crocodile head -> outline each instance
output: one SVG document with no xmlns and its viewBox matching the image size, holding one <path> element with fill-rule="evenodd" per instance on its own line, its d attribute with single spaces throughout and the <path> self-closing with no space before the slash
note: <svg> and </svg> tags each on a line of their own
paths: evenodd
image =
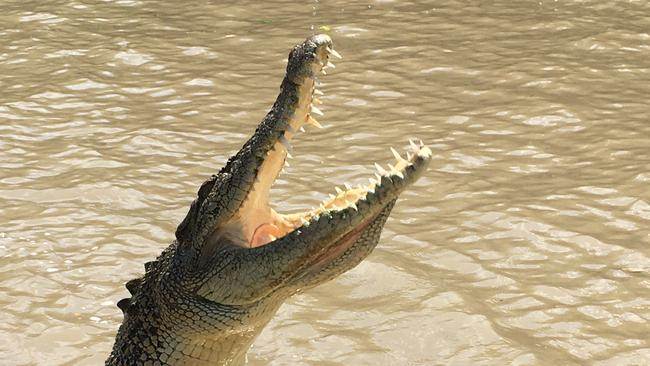
<svg viewBox="0 0 650 366">
<path fill-rule="evenodd" d="M 287 68 L 278 99 L 252 136 L 221 170 L 202 185 L 186 217 L 176 230 L 176 241 L 154 261 L 147 264 L 144 277 L 128 282 L 127 287 L 133 296 L 118 303 L 126 314 L 107 364 L 132 364 L 137 360 L 176 364 L 191 361 L 198 363 L 211 361 L 220 364 L 234 364 L 241 361 L 255 337 L 289 296 L 329 280 L 357 265 L 371 252 L 379 240 L 382 228 L 399 194 L 425 171 L 432 152 L 421 143 L 412 143 L 404 158 L 392 148 L 396 161 L 387 170 L 376 164 L 378 173 L 364 185 L 339 190 L 312 210 L 287 214 L 276 212 L 271 206 L 271 188 L 291 153 L 292 140 L 305 128 L 321 127 L 314 116 L 322 114 L 318 108 L 320 91 L 316 89 L 318 76 L 334 66 L 329 58 L 339 57 L 327 35 L 316 35 L 295 46 L 289 55 Z"/>
</svg>

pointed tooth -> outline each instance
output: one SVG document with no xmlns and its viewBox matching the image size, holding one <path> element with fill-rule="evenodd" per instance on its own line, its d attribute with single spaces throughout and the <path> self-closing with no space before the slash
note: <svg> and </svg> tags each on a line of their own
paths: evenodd
<svg viewBox="0 0 650 366">
<path fill-rule="evenodd" d="M 397 151 L 392 147 L 390 147 L 390 149 L 393 154 L 395 158 L 398 162 L 403 162 L 405 161 Z"/>
<path fill-rule="evenodd" d="M 287 153 L 287 158 L 292 159 L 293 159 L 293 157 L 288 151 Z"/>
<path fill-rule="evenodd" d="M 420 138 L 419 143 L 420 147 L 424 147 L 425 146 L 422 140 Z"/>
<path fill-rule="evenodd" d="M 345 184 L 344 182 L 344 188 L 345 186 L 346 190 L 349 190 L 353 188 L 346 182 Z"/>
<path fill-rule="evenodd" d="M 319 104 L 323 104 L 323 103 L 319 98 L 313 97 L 312 100 L 314 103 Z"/>
<path fill-rule="evenodd" d="M 327 210 L 322 202 L 321 202 L 319 206 L 321 210 L 326 211 L 327 211 Z"/>
<path fill-rule="evenodd" d="M 290 143 L 288 139 L 283 135 L 281 137 L 280 135 L 279 141 L 285 148 L 287 151 L 287 152 L 291 151 L 292 148 Z"/>
<path fill-rule="evenodd" d="M 332 48 L 328 46 L 327 49 L 327 51 L 337 58 L 342 59 L 342 56 L 336 51 Z"/>
<path fill-rule="evenodd" d="M 301 225 L 305 225 L 308 224 L 308 221 L 303 217 L 300 218 L 301 224 Z"/>
<path fill-rule="evenodd" d="M 290 166 L 290 165 L 285 159 L 284 164 L 284 168 L 289 168 Z"/>
<path fill-rule="evenodd" d="M 305 132 L 306 132 L 303 126 L 302 125 L 299 129 L 299 131 L 304 133 Z"/>
<path fill-rule="evenodd" d="M 332 194 L 329 194 L 328 197 L 332 200 L 336 199 L 336 196 Z"/>
<path fill-rule="evenodd" d="M 417 152 L 419 149 L 419 148 L 414 142 L 412 139 L 409 139 L 409 143 L 412 148 Z"/>
<path fill-rule="evenodd" d="M 310 115 L 308 115 L 308 119 L 307 122 L 319 128 L 323 128 L 323 126 L 314 118 Z"/>
<path fill-rule="evenodd" d="M 322 95 L 320 96 L 324 95 L 324 93 L 318 89 L 314 89 L 313 93 L 316 95 Z"/>
<path fill-rule="evenodd" d="M 382 167 L 377 163 L 375 163 L 375 167 L 380 174 L 383 175 L 387 175 L 388 172 Z"/>
<path fill-rule="evenodd" d="M 374 186 L 375 184 L 376 186 L 377 182 L 376 180 L 372 178 L 368 178 L 370 184 Z"/>
<path fill-rule="evenodd" d="M 311 106 L 311 112 L 321 116 L 325 114 L 319 109 L 316 106 L 312 105 Z"/>
<path fill-rule="evenodd" d="M 273 235 L 269 234 L 269 237 L 271 240 L 272 241 L 278 240 L 276 239 L 278 238 Z"/>
<path fill-rule="evenodd" d="M 342 190 L 337 186 L 336 185 L 335 189 L 338 195 L 339 194 L 343 192 L 343 190 Z"/>
<path fill-rule="evenodd" d="M 381 183 L 381 176 L 379 174 L 375 173 L 375 178 L 376 176 L 379 186 Z"/>
<path fill-rule="evenodd" d="M 355 202 L 350 202 L 346 201 L 346 203 L 348 207 L 352 207 L 355 211 L 358 211 L 358 208 Z"/>
<path fill-rule="evenodd" d="M 390 164 L 388 164 L 388 165 L 390 169 L 390 173 L 393 175 L 395 175 L 403 179 L 404 177 L 404 176 L 401 171 L 400 171 Z"/>
<path fill-rule="evenodd" d="M 409 160 L 409 163 L 412 158 L 412 154 L 410 152 L 406 152 L 408 162 Z"/>
<path fill-rule="evenodd" d="M 324 75 L 327 75 L 327 71 L 326 73 L 325 69 L 321 69 L 321 73 Z"/>
<path fill-rule="evenodd" d="M 329 67 L 330 68 L 335 69 L 335 65 L 329 61 L 327 61 L 327 65 L 326 63 L 325 67 Z"/>
</svg>

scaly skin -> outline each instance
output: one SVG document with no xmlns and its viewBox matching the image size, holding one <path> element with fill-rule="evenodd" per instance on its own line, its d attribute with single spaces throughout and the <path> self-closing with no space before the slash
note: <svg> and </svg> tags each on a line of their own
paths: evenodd
<svg viewBox="0 0 650 366">
<path fill-rule="evenodd" d="M 219 172 L 203 184 L 187 215 L 176 231 L 176 240 L 154 261 L 146 263 L 144 277 L 129 281 L 126 286 L 133 297 L 117 302 L 125 317 L 105 365 L 239 365 L 244 362 L 246 352 L 256 337 L 288 297 L 336 277 L 360 263 L 378 243 L 382 229 L 399 194 L 425 170 L 431 155 L 429 148 L 412 143 L 414 154 L 404 159 L 395 150 L 396 166 L 387 171 L 379 167 L 378 179 L 365 186 L 340 191 L 315 209 L 304 213 L 283 216 L 269 207 L 269 190 L 287 158 L 291 139 L 304 124 L 320 126 L 311 115 L 320 112 L 313 104 L 318 102 L 314 96 L 316 75 L 329 65 L 329 55 L 338 56 L 328 35 L 316 35 L 297 46 L 290 53 L 286 74 L 276 101 L 253 135 Z"/>
</svg>

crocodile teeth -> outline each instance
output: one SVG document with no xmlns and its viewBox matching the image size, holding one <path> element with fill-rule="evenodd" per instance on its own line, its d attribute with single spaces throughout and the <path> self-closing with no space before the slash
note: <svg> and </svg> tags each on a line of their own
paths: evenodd
<svg viewBox="0 0 650 366">
<path fill-rule="evenodd" d="M 407 162 L 406 160 L 402 158 L 400 154 L 392 147 L 390 147 L 390 149 L 394 156 L 398 162 Z"/>
<path fill-rule="evenodd" d="M 346 190 L 350 190 L 353 188 L 347 183 L 348 182 L 344 183 L 344 188 L 345 186 Z"/>
<path fill-rule="evenodd" d="M 409 161 L 412 159 L 412 154 L 410 152 L 406 152 L 408 162 Z"/>
<path fill-rule="evenodd" d="M 327 51 L 337 58 L 342 59 L 342 56 L 336 51 L 332 48 L 328 46 L 327 49 Z"/>
<path fill-rule="evenodd" d="M 335 65 L 329 61 L 327 61 L 327 64 L 323 67 L 328 67 L 330 68 L 335 69 Z"/>
<path fill-rule="evenodd" d="M 327 75 L 327 71 L 326 73 L 325 69 L 321 69 L 321 73 L 324 75 Z"/>
<path fill-rule="evenodd" d="M 312 97 L 312 101 L 316 103 L 317 104 L 323 104 L 323 102 L 318 98 L 314 97 L 313 99 Z"/>
<path fill-rule="evenodd" d="M 299 131 L 304 133 L 305 132 L 306 132 L 304 128 L 304 127 L 301 126 L 299 129 Z"/>
<path fill-rule="evenodd" d="M 319 115 L 323 116 L 325 114 L 322 111 L 315 106 L 313 105 L 311 105 L 311 112 L 316 114 Z"/>
<path fill-rule="evenodd" d="M 290 165 L 285 159 L 284 163 L 284 167 L 286 168 L 290 167 Z"/>
<path fill-rule="evenodd" d="M 357 207 L 356 203 L 352 202 L 347 202 L 346 200 L 346 202 L 348 205 L 348 207 L 352 207 L 355 211 L 358 211 L 358 207 Z"/>
<path fill-rule="evenodd" d="M 336 188 L 335 186 L 335 191 L 336 189 L 337 194 L 340 194 L 344 191 L 342 190 L 337 186 Z"/>
<path fill-rule="evenodd" d="M 386 175 L 389 173 L 386 170 L 377 163 L 375 163 L 375 167 L 380 174 L 382 175 Z"/>
<path fill-rule="evenodd" d="M 318 89 L 314 89 L 313 93 L 316 95 L 322 95 L 320 96 L 324 95 L 324 93 Z"/>
<path fill-rule="evenodd" d="M 417 152 L 419 150 L 419 146 L 416 144 L 415 143 L 412 139 L 409 139 L 409 143 L 411 147 L 412 147 L 415 152 Z"/>
<path fill-rule="evenodd" d="M 404 177 L 403 173 L 390 164 L 388 164 L 388 165 L 390 169 L 390 173 L 393 175 L 395 175 L 403 179 Z"/>
<path fill-rule="evenodd" d="M 310 115 L 308 115 L 308 119 L 307 122 L 319 128 L 323 128 L 323 126 L 315 119 Z"/>
<path fill-rule="evenodd" d="M 283 135 L 281 137 L 280 135 L 279 141 L 285 148 L 287 151 L 288 152 L 292 150 L 291 144 L 290 143 L 288 139 Z"/>
<path fill-rule="evenodd" d="M 287 153 L 287 158 L 292 159 L 293 159 L 293 157 L 288 151 Z"/>
</svg>

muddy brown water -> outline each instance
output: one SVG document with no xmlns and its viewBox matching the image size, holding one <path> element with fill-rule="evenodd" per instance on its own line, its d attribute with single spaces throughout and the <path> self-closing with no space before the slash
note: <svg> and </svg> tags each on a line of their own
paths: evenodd
<svg viewBox="0 0 650 366">
<path fill-rule="evenodd" d="M 323 130 L 310 130 L 296 139 L 291 167 L 273 188 L 275 206 L 282 211 L 306 210 L 344 182 L 360 183 L 373 173 L 372 163 L 390 161 L 389 145 L 404 149 L 410 137 L 422 138 L 435 151 L 431 169 L 398 203 L 375 252 L 352 272 L 287 302 L 249 350 L 250 365 L 650 365 L 650 103 L 650 6 L 644 1 L 342 2 L 302 2 L 10 1 L 0 4 L 0 361 L 6 365 L 98 365 L 105 360 L 122 317 L 114 302 L 127 295 L 122 283 L 143 272 L 143 263 L 153 258 L 169 243 L 200 183 L 240 147 L 273 103 L 290 47 L 315 31 L 328 30 L 343 58 L 324 80 Z"/>
</svg>

